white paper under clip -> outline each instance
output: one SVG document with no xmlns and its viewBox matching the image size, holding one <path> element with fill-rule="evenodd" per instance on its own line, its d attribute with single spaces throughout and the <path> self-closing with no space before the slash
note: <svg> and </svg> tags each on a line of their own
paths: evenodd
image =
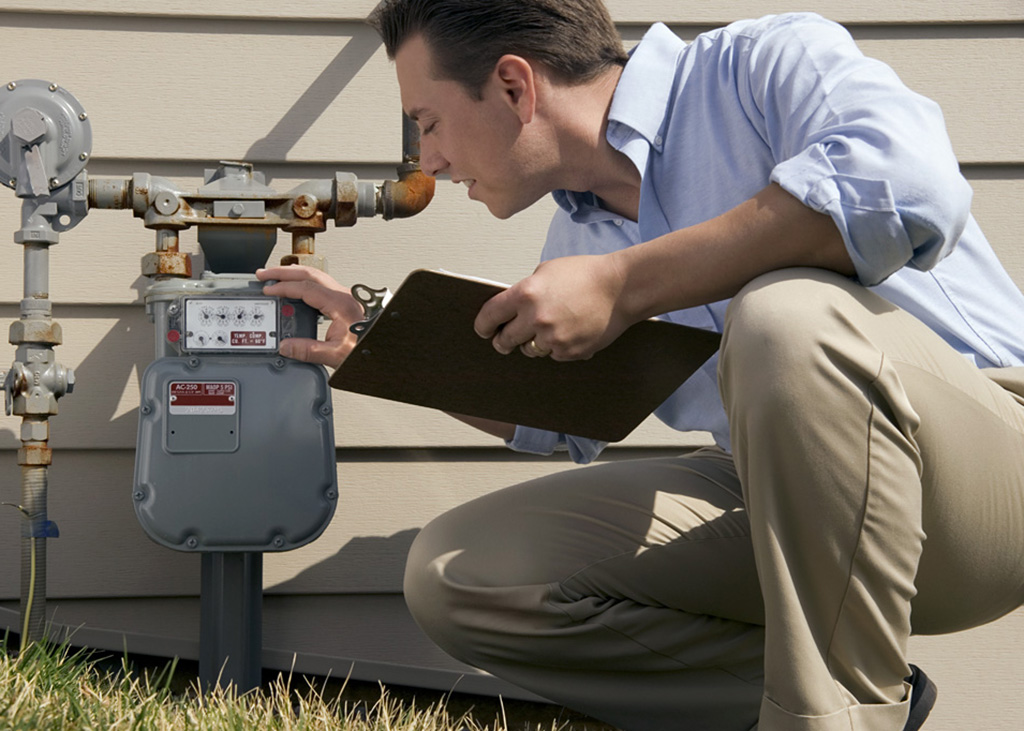
<svg viewBox="0 0 1024 731">
<path fill-rule="evenodd" d="M 436 271 L 442 274 L 480 283 L 496 286 L 503 288 L 508 288 L 510 285 L 500 282 L 480 277 L 453 272 L 442 269 L 437 269 Z"/>
</svg>

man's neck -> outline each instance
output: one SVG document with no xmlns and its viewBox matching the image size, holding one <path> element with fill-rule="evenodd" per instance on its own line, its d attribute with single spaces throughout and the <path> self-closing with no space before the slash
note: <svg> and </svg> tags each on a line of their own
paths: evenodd
<svg viewBox="0 0 1024 731">
<path fill-rule="evenodd" d="M 608 114 L 617 84 L 623 70 L 619 66 L 591 82 L 575 86 L 549 86 L 555 127 L 558 131 L 563 163 L 561 174 L 562 186 L 569 190 L 593 192 L 607 210 L 635 221 L 638 215 L 641 175 L 631 160 L 607 142 Z"/>
</svg>

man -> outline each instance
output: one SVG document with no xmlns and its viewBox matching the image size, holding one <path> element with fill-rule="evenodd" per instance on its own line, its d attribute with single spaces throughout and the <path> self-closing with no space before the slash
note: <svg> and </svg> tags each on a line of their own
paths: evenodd
<svg viewBox="0 0 1024 731">
<path fill-rule="evenodd" d="M 814 15 L 783 15 L 736 23 L 685 44 L 662 25 L 653 26 L 628 58 L 600 0 L 384 0 L 371 17 L 396 65 L 404 108 L 421 126 L 422 167 L 468 185 L 468 195 L 505 219 L 552 192 L 559 205 L 536 273 L 485 303 L 474 326 L 499 352 L 567 360 L 589 357 L 640 319 L 654 316 L 724 332 L 720 353 L 655 412 L 677 430 L 710 430 L 718 446 L 676 458 L 617 462 L 570 471 L 484 495 L 425 526 L 409 554 L 406 599 L 420 626 L 449 653 L 544 696 L 627 729 L 895 730 L 921 727 L 936 689 L 905 657 L 910 633 L 946 633 L 990 621 L 1024 604 L 1024 376 L 1024 351 L 1012 324 L 1024 321 L 1024 299 L 998 263 L 969 210 L 971 191 L 960 175 L 937 106 L 905 88 L 888 66 L 862 56 L 845 30 Z M 270 293 L 304 297 L 335 321 L 326 340 L 286 343 L 292 357 L 337 364 L 353 346 L 344 329 L 359 311 L 333 280 L 307 269 L 261 271 Z M 547 453 L 565 447 L 579 463 L 591 461 L 605 445 L 569 436 L 471 419 L 519 450 Z"/>
</svg>

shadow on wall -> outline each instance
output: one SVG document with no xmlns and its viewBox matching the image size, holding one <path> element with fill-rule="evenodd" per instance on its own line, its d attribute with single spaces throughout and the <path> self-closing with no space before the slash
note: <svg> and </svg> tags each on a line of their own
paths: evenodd
<svg viewBox="0 0 1024 731">
<path fill-rule="evenodd" d="M 141 306 L 117 307 L 116 312 L 120 317 L 106 318 L 116 308 L 103 308 L 102 313 L 89 308 L 74 308 L 69 310 L 57 305 L 54 309 L 54 318 L 63 327 L 65 344 L 56 348 L 57 362 L 75 369 L 76 390 L 59 401 L 59 413 L 51 418 L 51 445 L 55 448 L 134 448 L 137 425 L 138 382 L 142 372 L 153 358 L 153 329 Z M 67 350 L 98 329 L 106 329 L 105 335 L 90 345 L 87 355 L 77 364 L 69 362 Z M 8 417 L 9 427 L 0 428 L 0 449 L 14 449 L 20 446 L 20 418 Z"/>
<path fill-rule="evenodd" d="M 253 143 L 247 151 L 245 159 L 250 162 L 283 161 L 298 142 L 338 97 L 347 86 L 361 71 L 382 43 L 376 33 L 366 28 L 366 32 L 354 35 L 335 57 L 302 94 L 274 127 L 262 138 Z M 334 144 L 328 139 L 327 145 Z M 396 110 L 396 117 L 401 111 Z M 267 184 L 271 183 L 268 175 Z"/>
<path fill-rule="evenodd" d="M 401 591 L 406 557 L 419 528 L 412 528 L 387 536 L 361 536 L 353 538 L 343 545 L 332 555 L 306 568 L 292 578 L 266 588 L 267 594 L 317 594 L 338 592 L 355 593 L 392 593 Z M 329 533 L 318 540 L 330 540 Z M 344 519 L 336 515 L 334 520 Z"/>
</svg>

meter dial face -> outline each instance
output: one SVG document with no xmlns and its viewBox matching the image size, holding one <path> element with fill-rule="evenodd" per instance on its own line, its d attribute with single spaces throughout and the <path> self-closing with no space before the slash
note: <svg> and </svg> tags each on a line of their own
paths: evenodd
<svg viewBox="0 0 1024 731">
<path fill-rule="evenodd" d="M 242 351 L 271 352 L 276 351 L 279 343 L 278 324 L 278 300 L 274 298 L 215 298 L 187 297 L 184 302 L 184 350 L 189 351 Z"/>
</svg>

